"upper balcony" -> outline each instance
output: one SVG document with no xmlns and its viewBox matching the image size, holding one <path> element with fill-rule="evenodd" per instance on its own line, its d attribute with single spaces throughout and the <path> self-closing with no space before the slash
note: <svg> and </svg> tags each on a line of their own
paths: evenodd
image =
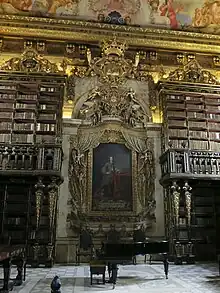
<svg viewBox="0 0 220 293">
<path fill-rule="evenodd" d="M 162 171 L 162 176 L 160 181 L 162 185 L 166 185 L 170 180 L 179 180 L 177 179 L 190 180 L 194 179 L 203 180 L 220 180 L 220 152 L 191 150 L 187 149 L 168 149 L 160 158 L 161 169 Z"/>
<path fill-rule="evenodd" d="M 48 145 L 46 144 L 31 146 L 32 145 L 4 144 L 0 144 L 0 176 L 61 176 L 62 159 L 63 155 L 62 148 L 61 144 Z"/>
</svg>

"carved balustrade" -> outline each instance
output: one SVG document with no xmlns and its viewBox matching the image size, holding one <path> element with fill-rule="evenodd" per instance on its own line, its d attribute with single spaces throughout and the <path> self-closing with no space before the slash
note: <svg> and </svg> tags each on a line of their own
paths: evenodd
<svg viewBox="0 0 220 293">
<path fill-rule="evenodd" d="M 200 151 L 185 149 L 169 149 L 160 157 L 160 161 L 162 173 L 161 184 L 165 184 L 169 179 L 198 179 L 202 180 L 207 179 L 213 180 L 211 179 L 220 179 L 220 152 L 206 151 Z"/>
<path fill-rule="evenodd" d="M 20 174 L 24 173 L 26 174 L 36 172 L 36 174 L 45 172 L 49 175 L 56 172 L 60 173 L 62 164 L 62 147 L 60 144 L 54 145 L 47 145 L 45 144 L 36 146 L 12 144 L 8 145 L 4 144 L 0 144 L 0 173 L 4 173 L 5 175 L 8 173 L 14 173 L 18 172 Z"/>
</svg>

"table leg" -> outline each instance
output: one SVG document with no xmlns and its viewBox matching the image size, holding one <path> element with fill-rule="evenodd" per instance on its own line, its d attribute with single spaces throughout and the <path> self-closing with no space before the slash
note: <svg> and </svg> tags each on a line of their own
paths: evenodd
<svg viewBox="0 0 220 293">
<path fill-rule="evenodd" d="M 109 262 L 107 266 L 108 267 L 108 271 L 109 279 L 111 278 L 111 264 Z"/>
<path fill-rule="evenodd" d="M 102 280 L 104 285 L 106 283 L 105 278 L 105 270 L 104 269 Z"/>
<path fill-rule="evenodd" d="M 27 263 L 25 259 L 24 267 L 23 280 L 24 282 L 26 279 L 26 269 Z"/>
<path fill-rule="evenodd" d="M 8 258 L 3 261 L 3 266 L 4 276 L 3 287 L 0 291 L 7 292 L 9 292 L 10 288 L 9 287 L 10 276 L 11 268 L 11 260 L 12 259 Z"/>
<path fill-rule="evenodd" d="M 167 279 L 168 279 L 168 275 L 169 265 L 168 256 L 169 255 L 165 254 L 164 254 L 163 258 L 164 256 L 163 262 L 164 266 L 164 270 L 166 278 Z"/>
<path fill-rule="evenodd" d="M 23 280 L 23 276 L 24 264 L 24 260 L 21 258 L 22 259 L 18 259 L 17 264 L 17 273 L 18 271 L 15 281 L 15 286 L 20 286 L 22 284 Z"/>
<path fill-rule="evenodd" d="M 118 269 L 117 264 L 112 264 L 112 278 L 113 288 L 114 290 L 117 280 L 117 273 Z"/>
</svg>

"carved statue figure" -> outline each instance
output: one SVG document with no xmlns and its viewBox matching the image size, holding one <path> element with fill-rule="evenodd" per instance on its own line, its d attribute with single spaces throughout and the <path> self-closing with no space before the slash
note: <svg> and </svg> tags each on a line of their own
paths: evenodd
<svg viewBox="0 0 220 293">
<path fill-rule="evenodd" d="M 153 152 L 149 150 L 143 154 L 140 154 L 139 157 L 139 163 L 140 165 L 139 170 L 140 178 L 141 182 L 140 183 L 142 187 L 142 191 L 145 196 L 143 200 L 144 207 L 146 204 L 148 201 L 148 200 L 152 200 L 154 196 L 155 186 L 155 175 L 154 158 L 152 153 Z"/>
<path fill-rule="evenodd" d="M 89 96 L 83 107 L 85 108 L 80 111 L 80 115 L 87 120 L 90 120 L 92 125 L 96 125 L 102 121 L 102 117 L 105 116 L 116 117 L 120 119 L 125 123 L 133 127 L 141 127 L 145 128 L 148 120 L 149 122 L 149 114 L 145 113 L 138 101 L 136 97 L 136 94 L 131 87 L 127 92 L 117 87 L 112 87 L 104 86 L 98 89 L 96 88 Z"/>
<path fill-rule="evenodd" d="M 102 111 L 101 107 L 102 107 L 100 98 L 99 97 L 95 99 L 93 104 L 93 108 L 92 123 L 93 125 L 97 125 L 100 121 L 101 123 L 102 115 Z"/>
<path fill-rule="evenodd" d="M 86 105 L 84 109 L 80 111 L 81 116 L 87 120 L 90 120 L 92 124 L 93 125 L 97 125 L 100 121 L 101 123 L 102 115 L 102 108 L 101 95 L 97 88 L 89 95 L 87 102 L 88 101 L 90 102 L 88 106 Z"/>
<path fill-rule="evenodd" d="M 71 218 L 78 221 L 78 226 L 83 217 L 84 209 L 83 196 L 84 198 L 84 189 L 86 185 L 86 164 L 85 159 L 86 161 L 85 155 L 78 150 L 73 148 L 71 156 L 71 167 L 69 171 L 71 180 L 70 181 L 70 187 L 73 194 L 72 203 L 72 213 Z"/>
<path fill-rule="evenodd" d="M 89 66 L 91 64 L 92 58 L 91 51 L 88 47 L 86 54 L 87 54 L 87 59 Z"/>
<path fill-rule="evenodd" d="M 152 223 L 152 220 L 156 220 L 155 216 L 156 202 L 154 199 L 149 201 L 148 201 L 145 207 L 139 215 L 139 221 L 143 224 L 141 225 L 145 225 L 149 222 L 148 221 Z"/>
</svg>

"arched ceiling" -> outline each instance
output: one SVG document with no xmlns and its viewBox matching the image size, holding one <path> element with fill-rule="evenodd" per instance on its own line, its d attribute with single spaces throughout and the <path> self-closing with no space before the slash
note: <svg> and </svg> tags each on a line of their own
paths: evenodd
<svg viewBox="0 0 220 293">
<path fill-rule="evenodd" d="M 220 0 L 136 0 L 0 0 L 0 14 L 25 15 L 47 17 L 66 18 L 95 21 L 104 19 L 115 10 L 121 18 L 131 25 L 140 26 L 149 26 L 164 27 L 176 30 L 176 29 L 181 30 L 202 32 L 220 34 Z"/>
</svg>

